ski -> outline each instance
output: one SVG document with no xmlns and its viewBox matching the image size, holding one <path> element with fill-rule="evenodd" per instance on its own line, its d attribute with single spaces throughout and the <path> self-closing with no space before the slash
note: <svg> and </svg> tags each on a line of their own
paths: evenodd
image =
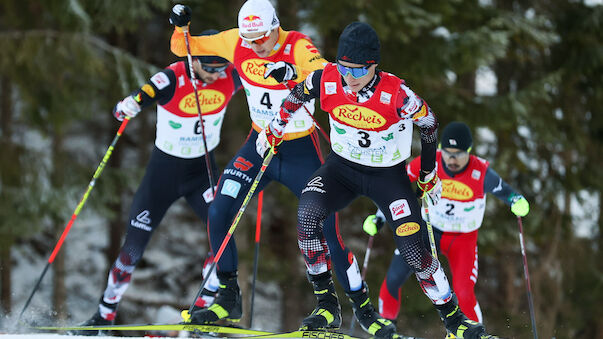
<svg viewBox="0 0 603 339">
<path fill-rule="evenodd" d="M 33 329 L 39 330 L 58 331 L 81 330 L 106 330 L 129 331 L 184 331 L 210 333 L 237 334 L 250 336 L 267 335 L 273 334 L 272 332 L 262 331 L 243 328 L 225 325 L 206 325 L 184 324 L 140 324 L 138 325 L 117 325 L 95 326 L 74 326 L 68 327 L 46 326 L 34 326 Z"/>
<path fill-rule="evenodd" d="M 360 338 L 347 335 L 342 333 L 325 331 L 313 330 L 297 330 L 295 331 L 286 332 L 278 333 L 273 333 L 261 335 L 247 336 L 244 338 L 250 339 L 273 338 L 306 338 L 329 339 L 360 339 Z"/>
</svg>

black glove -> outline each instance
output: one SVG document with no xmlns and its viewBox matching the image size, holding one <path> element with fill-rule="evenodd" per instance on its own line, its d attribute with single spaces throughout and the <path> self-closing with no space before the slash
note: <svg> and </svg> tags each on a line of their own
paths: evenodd
<svg viewBox="0 0 603 339">
<path fill-rule="evenodd" d="M 283 61 L 279 61 L 275 63 L 269 63 L 265 64 L 266 70 L 264 74 L 264 78 L 266 79 L 271 75 L 277 82 L 281 83 L 285 81 L 291 80 L 295 80 L 297 78 L 297 74 L 295 68 L 292 64 Z"/>
<path fill-rule="evenodd" d="M 169 20 L 171 24 L 176 25 L 174 26 L 182 27 L 186 26 L 190 23 L 192 11 L 190 7 L 184 5 L 176 4 L 172 9 Z"/>
</svg>

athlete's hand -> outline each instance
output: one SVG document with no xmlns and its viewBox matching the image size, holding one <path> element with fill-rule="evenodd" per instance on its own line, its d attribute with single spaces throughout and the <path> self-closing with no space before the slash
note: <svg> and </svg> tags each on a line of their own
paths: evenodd
<svg viewBox="0 0 603 339">
<path fill-rule="evenodd" d="M 277 82 L 281 83 L 285 81 L 293 80 L 297 78 L 297 73 L 295 69 L 295 66 L 289 63 L 283 61 L 279 61 L 275 63 L 268 63 L 264 65 L 266 68 L 264 75 L 265 80 L 271 75 Z"/>
<path fill-rule="evenodd" d="M 437 175 L 435 168 L 431 173 L 425 175 L 422 170 L 419 179 L 417 183 L 420 190 L 420 194 L 419 198 L 422 199 L 427 195 L 431 201 L 434 206 L 439 202 L 442 192 L 442 185 L 441 181 Z"/>
<path fill-rule="evenodd" d="M 517 216 L 522 217 L 526 216 L 529 212 L 529 205 L 528 201 L 524 197 L 520 195 L 517 195 L 512 198 L 511 203 L 511 211 Z"/>
<path fill-rule="evenodd" d="M 277 147 L 282 143 L 284 135 L 283 131 L 277 132 L 272 123 L 270 123 L 267 127 L 260 132 L 257 138 L 256 143 L 256 150 L 258 154 L 262 157 L 264 157 L 267 151 L 271 148 L 276 155 L 277 151 Z"/>
<path fill-rule="evenodd" d="M 365 220 L 363 224 L 363 230 L 368 234 L 371 236 L 375 236 L 384 224 L 385 223 L 385 219 L 382 213 L 378 210 L 376 214 L 372 215 L 369 215 Z"/>
<path fill-rule="evenodd" d="M 113 115 L 117 120 L 122 121 L 126 117 L 134 118 L 141 110 L 140 106 L 136 100 L 130 95 L 125 98 L 121 101 L 117 103 L 113 110 Z"/>
<path fill-rule="evenodd" d="M 175 26 L 182 27 L 186 26 L 190 23 L 192 11 L 190 7 L 185 5 L 177 4 L 173 6 L 170 16 L 169 22 Z"/>
</svg>

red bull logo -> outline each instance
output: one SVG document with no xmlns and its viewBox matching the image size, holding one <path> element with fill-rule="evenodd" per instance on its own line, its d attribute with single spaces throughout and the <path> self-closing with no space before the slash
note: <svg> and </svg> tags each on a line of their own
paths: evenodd
<svg viewBox="0 0 603 339">
<path fill-rule="evenodd" d="M 256 15 L 250 15 L 248 16 L 243 18 L 241 23 L 241 27 L 238 28 L 242 28 L 246 30 L 255 30 L 259 31 L 262 28 L 264 28 L 264 24 L 260 17 Z"/>
</svg>

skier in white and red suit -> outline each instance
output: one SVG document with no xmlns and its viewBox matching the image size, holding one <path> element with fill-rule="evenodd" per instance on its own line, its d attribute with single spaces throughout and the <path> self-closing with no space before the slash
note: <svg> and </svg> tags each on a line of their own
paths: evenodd
<svg viewBox="0 0 603 339">
<path fill-rule="evenodd" d="M 130 208 L 124 243 L 116 260 L 109 273 L 106 288 L 101 297 L 96 313 L 82 325 L 108 325 L 114 323 L 118 306 L 131 281 L 132 274 L 143 255 L 145 249 L 168 209 L 177 200 L 184 197 L 198 217 L 205 222 L 208 215 L 208 209 L 213 197 L 204 157 L 209 156 L 212 167 L 213 183 L 217 182 L 217 170 L 213 153 L 220 141 L 220 134 L 227 107 L 234 93 L 243 86 L 233 65 L 225 59 L 214 56 L 200 56 L 193 58 L 193 68 L 196 74 L 198 92 L 204 123 L 208 156 L 205 152 L 195 96 L 187 60 L 175 62 L 152 76 L 149 81 L 119 102 L 113 112 L 115 118 L 121 121 L 127 116 L 133 118 L 145 107 L 157 104 L 157 122 L 155 143 L 143 178 L 135 194 Z M 218 288 L 218 280 L 214 273 L 197 303 L 200 308 L 212 303 Z M 99 331 L 74 331 L 73 334 L 94 335 Z M 212 35 L 219 31 L 206 29 L 201 35 Z"/>
<path fill-rule="evenodd" d="M 366 23 L 354 22 L 345 28 L 339 39 L 336 63 L 331 63 L 309 75 L 306 80 L 295 87 L 282 105 L 280 113 L 262 132 L 267 140 L 264 149 L 281 144 L 284 127 L 302 104 L 314 98 L 320 98 L 321 108 L 329 113 L 332 151 L 326 161 L 311 177 L 302 192 L 298 210 L 298 242 L 309 270 L 315 274 L 323 274 L 330 280 L 326 262 L 309 262 L 308 257 L 316 257 L 316 253 L 322 251 L 319 240 L 326 216 L 343 208 L 360 195 L 369 196 L 384 212 L 394 234 L 394 239 L 403 259 L 415 270 L 417 278 L 426 295 L 432 300 L 445 324 L 447 330 L 462 338 L 479 338 L 486 333 L 482 325 L 469 320 L 460 310 L 441 265 L 420 239 L 425 227 L 421 218 L 418 201 L 407 176 L 400 174 L 405 172 L 405 159 L 410 157 L 413 123 L 418 126 L 421 132 L 422 154 L 419 189 L 437 204 L 442 188 L 435 169 L 437 138 L 437 120 L 425 101 L 419 97 L 399 77 L 377 69 L 380 56 L 380 44 L 376 31 Z M 350 283 L 350 289 L 345 291 L 351 301 L 356 318 L 364 330 L 377 337 L 389 338 L 395 336 L 395 325 L 378 314 L 370 302 L 366 283 L 359 279 Z M 335 313 L 338 306 L 336 296 L 316 293 L 321 284 L 313 283 L 319 304 L 313 313 L 318 317 L 326 312 Z M 350 270 L 359 268 L 350 264 L 357 261 L 351 257 L 349 261 Z"/>
<path fill-rule="evenodd" d="M 452 122 L 444 128 L 440 142 L 440 150 L 436 153 L 437 173 L 443 184 L 442 198 L 437 205 L 428 204 L 429 219 L 434 229 L 434 237 L 436 246 L 440 253 L 447 257 L 452 274 L 453 290 L 458 297 L 460 309 L 472 320 L 482 322 L 482 313 L 474 291 L 478 276 L 478 257 L 477 244 L 478 232 L 483 220 L 486 204 L 486 193 L 491 193 L 511 207 L 511 211 L 518 216 L 526 216 L 529 211 L 529 202 L 504 181 L 500 177 L 489 165 L 489 161 L 470 154 L 473 139 L 469 127 L 463 122 Z M 412 273 L 412 268 L 401 259 L 398 251 L 396 251 L 381 287 L 379 301 L 380 314 L 387 319 L 397 319 L 400 306 L 401 287 Z M 418 156 L 407 167 L 407 172 L 411 182 L 418 180 L 421 160 Z M 364 230 L 371 235 L 377 234 L 378 229 L 365 223 Z M 424 237 L 424 242 L 429 243 L 428 237 Z"/>
</svg>

